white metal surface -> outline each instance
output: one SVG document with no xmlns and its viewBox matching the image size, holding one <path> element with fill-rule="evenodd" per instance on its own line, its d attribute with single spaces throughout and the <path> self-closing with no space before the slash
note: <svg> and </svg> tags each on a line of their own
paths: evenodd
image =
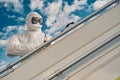
<svg viewBox="0 0 120 80">
<path fill-rule="evenodd" d="M 91 78 L 88 76 L 92 75 L 96 75 L 94 73 L 105 66 L 108 65 L 117 58 L 120 58 L 120 43 L 119 46 L 112 48 L 112 49 L 105 52 L 103 52 L 104 56 L 96 57 L 96 59 L 92 62 L 88 64 L 82 68 L 77 71 L 77 72 L 70 76 L 69 77 L 67 80 L 92 80 L 88 78 Z M 100 80 L 99 79 L 102 80 L 100 79 L 104 79 L 99 76 L 98 79 L 96 78 L 94 79 L 96 80 Z M 119 76 L 120 74 L 120 72 L 116 75 Z M 116 70 L 114 68 L 111 69 Z M 114 75 L 110 75 L 113 76 L 114 78 Z M 120 71 L 119 69 L 117 70 Z M 114 80 L 113 78 L 112 80 Z"/>
</svg>

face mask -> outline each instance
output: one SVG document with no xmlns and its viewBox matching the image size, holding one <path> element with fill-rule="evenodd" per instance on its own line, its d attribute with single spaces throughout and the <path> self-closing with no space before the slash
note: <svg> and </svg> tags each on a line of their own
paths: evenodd
<svg viewBox="0 0 120 80">
<path fill-rule="evenodd" d="M 37 17 L 32 17 L 31 22 L 33 24 L 37 24 L 38 22 L 41 26 L 42 22 L 42 19 Z"/>
<path fill-rule="evenodd" d="M 40 30 L 42 26 L 43 25 L 38 24 L 40 23 L 35 24 L 29 23 L 28 25 L 27 23 L 27 27 L 29 31 L 33 31 Z"/>
<path fill-rule="evenodd" d="M 41 29 L 42 25 L 41 26 L 38 22 L 37 24 L 33 24 L 30 26 L 31 30 L 37 30 Z"/>
</svg>

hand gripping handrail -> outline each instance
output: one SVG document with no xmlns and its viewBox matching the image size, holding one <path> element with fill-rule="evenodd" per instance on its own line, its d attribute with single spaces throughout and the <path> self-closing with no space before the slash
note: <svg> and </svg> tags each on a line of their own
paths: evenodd
<svg viewBox="0 0 120 80">
<path fill-rule="evenodd" d="M 38 47 L 24 56 L 19 59 L 11 64 L 10 63 L 7 67 L 6 65 L 6 68 L 0 71 L 0 75 L 4 74 L 6 75 L 1 76 L 0 77 L 1 78 L 8 74 L 14 70 L 13 67 L 20 62 L 22 62 L 34 55 L 35 55 L 37 51 L 41 50 L 56 40 L 64 35 L 77 27 L 83 23 L 90 19 L 94 16 L 108 7 L 115 3 L 119 3 L 120 1 L 120 0 L 115 0 L 111 1 L 111 2 L 107 4 L 103 7 L 95 11 L 95 12 L 83 19 L 79 22 L 75 24 L 74 24 L 70 27 L 69 27 L 64 31 L 59 34 L 49 41 Z M 6 71 L 6 74 L 5 73 Z"/>
</svg>

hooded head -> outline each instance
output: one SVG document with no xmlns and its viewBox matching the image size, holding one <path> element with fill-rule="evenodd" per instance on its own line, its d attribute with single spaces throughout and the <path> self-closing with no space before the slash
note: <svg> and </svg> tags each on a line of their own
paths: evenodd
<svg viewBox="0 0 120 80">
<path fill-rule="evenodd" d="M 41 23 L 42 23 L 42 19 L 41 15 L 40 15 L 36 12 L 30 12 L 26 17 L 26 24 L 28 31 L 33 31 L 40 30 L 42 26 Z M 33 21 L 34 19 L 35 17 L 35 21 Z"/>
</svg>

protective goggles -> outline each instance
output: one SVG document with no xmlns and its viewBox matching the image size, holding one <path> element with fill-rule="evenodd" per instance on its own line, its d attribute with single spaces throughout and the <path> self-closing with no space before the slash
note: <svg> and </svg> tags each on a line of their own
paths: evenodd
<svg viewBox="0 0 120 80">
<path fill-rule="evenodd" d="M 37 17 L 32 17 L 31 21 L 33 25 L 34 24 L 38 24 L 36 23 L 42 24 L 42 19 Z"/>
</svg>

